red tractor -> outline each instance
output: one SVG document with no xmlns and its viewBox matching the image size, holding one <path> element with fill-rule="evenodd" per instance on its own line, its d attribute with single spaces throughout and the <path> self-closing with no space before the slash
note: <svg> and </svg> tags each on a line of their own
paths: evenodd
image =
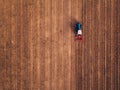
<svg viewBox="0 0 120 90">
<path fill-rule="evenodd" d="M 81 26 L 83 26 L 79 23 L 77 23 L 76 26 L 76 31 L 75 36 L 75 40 L 80 41 L 84 40 L 83 39 Z"/>
</svg>

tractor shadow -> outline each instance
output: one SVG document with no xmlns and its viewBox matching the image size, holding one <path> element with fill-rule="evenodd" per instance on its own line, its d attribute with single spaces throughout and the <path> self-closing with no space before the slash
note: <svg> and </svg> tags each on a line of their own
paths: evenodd
<svg viewBox="0 0 120 90">
<path fill-rule="evenodd" d="M 70 26 L 71 26 L 72 32 L 76 35 L 77 34 L 77 30 L 76 26 L 79 21 L 77 21 L 77 20 L 73 18 Z"/>
</svg>

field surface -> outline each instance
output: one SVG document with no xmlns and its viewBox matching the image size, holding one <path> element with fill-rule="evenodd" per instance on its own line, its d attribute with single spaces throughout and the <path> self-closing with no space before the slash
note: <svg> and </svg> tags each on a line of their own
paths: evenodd
<svg viewBox="0 0 120 90">
<path fill-rule="evenodd" d="M 120 0 L 0 0 L 0 90 L 120 90 Z M 75 24 L 78 22 L 82 23 L 83 37 L 83 41 L 79 42 L 75 41 L 75 34 L 74 36 Z"/>
</svg>

